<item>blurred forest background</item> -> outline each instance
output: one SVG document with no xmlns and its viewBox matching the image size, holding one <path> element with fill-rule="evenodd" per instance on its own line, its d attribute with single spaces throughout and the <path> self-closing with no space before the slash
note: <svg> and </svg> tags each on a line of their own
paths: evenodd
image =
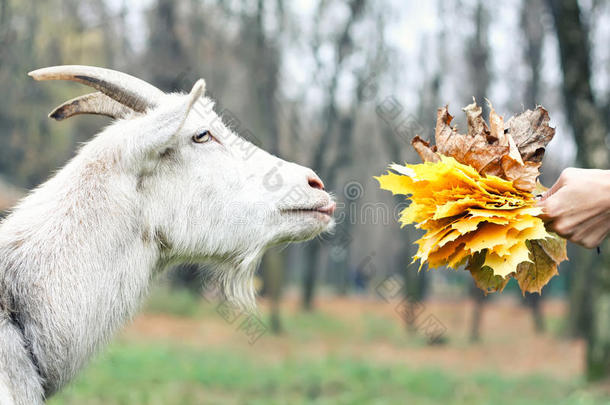
<svg viewBox="0 0 610 405">
<path fill-rule="evenodd" d="M 262 310 L 257 317 L 263 332 L 254 335 L 227 318 L 201 279 L 202 269 L 188 265 L 171 272 L 154 293 L 143 314 L 78 383 L 55 400 L 59 403 L 390 403 L 607 404 L 608 384 L 583 381 L 605 381 L 610 374 L 610 245 L 601 246 L 601 255 L 570 245 L 569 258 L 542 294 L 522 297 L 513 283 L 500 295 L 483 297 L 465 271 L 417 272 L 417 265 L 410 265 L 417 233 L 411 228 L 400 229 L 395 220 L 403 202 L 379 190 L 372 176 L 382 173 L 390 162 L 419 161 L 409 143 L 414 135 L 433 138 L 436 109 L 447 103 L 460 128 L 466 128 L 461 109 L 475 97 L 480 104 L 487 98 L 504 118 L 540 104 L 547 108 L 557 132 L 544 160 L 542 182 L 549 187 L 566 166 L 610 168 L 610 3 L 602 0 L 416 1 L 325 0 L 305 1 L 265 0 L 47 0 L 0 0 L 0 209 L 7 210 L 23 192 L 45 180 L 73 155 L 78 146 L 110 122 L 106 118 L 87 116 L 56 123 L 46 117 L 53 107 L 88 90 L 74 83 L 36 83 L 25 74 L 35 68 L 63 64 L 87 64 L 121 70 L 144 79 L 166 91 L 188 91 L 199 77 L 205 78 L 217 109 L 238 133 L 274 154 L 313 168 L 339 200 L 336 232 L 307 243 L 269 251 L 257 274 Z"/>
</svg>

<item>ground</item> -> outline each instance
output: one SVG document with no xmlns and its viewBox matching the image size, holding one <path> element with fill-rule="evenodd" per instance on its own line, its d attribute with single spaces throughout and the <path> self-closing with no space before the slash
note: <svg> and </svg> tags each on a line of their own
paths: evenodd
<svg viewBox="0 0 610 405">
<path fill-rule="evenodd" d="M 561 333 L 565 305 L 559 300 L 548 300 L 544 307 L 548 331 L 541 335 L 534 334 L 530 311 L 512 299 L 494 301 L 485 309 L 481 343 L 469 343 L 468 332 L 472 303 L 466 300 L 426 302 L 418 311 L 423 316 L 432 315 L 446 327 L 443 344 L 429 345 L 422 330 L 407 331 L 399 314 L 400 302 L 360 297 L 319 299 L 314 313 L 299 312 L 296 299 L 287 298 L 282 307 L 283 331 L 279 336 L 266 332 L 253 343 L 255 335 L 244 330 L 245 314 L 230 322 L 224 319 L 217 304 L 179 294 L 163 292 L 152 299 L 146 309 L 86 371 L 72 386 L 52 400 L 50 404 L 306 404 L 515 404 L 610 404 L 610 396 L 605 385 L 586 385 L 583 376 L 584 342 L 562 338 Z M 266 321 L 267 303 L 261 300 L 261 318 Z"/>
</svg>

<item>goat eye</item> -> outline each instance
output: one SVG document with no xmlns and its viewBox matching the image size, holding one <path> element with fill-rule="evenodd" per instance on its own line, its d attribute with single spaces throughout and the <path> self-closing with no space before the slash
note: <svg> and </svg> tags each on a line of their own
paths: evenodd
<svg viewBox="0 0 610 405">
<path fill-rule="evenodd" d="M 197 134 L 192 137 L 193 141 L 197 143 L 203 143 L 207 142 L 212 139 L 212 136 L 209 130 L 205 130 Z"/>
</svg>

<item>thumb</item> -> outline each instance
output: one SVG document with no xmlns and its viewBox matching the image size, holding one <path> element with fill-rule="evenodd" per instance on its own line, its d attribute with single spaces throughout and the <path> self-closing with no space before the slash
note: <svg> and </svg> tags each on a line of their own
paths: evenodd
<svg viewBox="0 0 610 405">
<path fill-rule="evenodd" d="M 540 201 L 544 201 L 548 198 L 554 194 L 564 185 L 562 180 L 561 177 L 553 184 L 554 185 L 541 195 L 540 200 Z"/>
</svg>

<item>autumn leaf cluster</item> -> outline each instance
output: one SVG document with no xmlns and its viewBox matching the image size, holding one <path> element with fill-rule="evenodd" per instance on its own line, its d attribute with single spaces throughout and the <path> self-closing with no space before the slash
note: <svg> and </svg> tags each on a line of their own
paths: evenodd
<svg viewBox="0 0 610 405">
<path fill-rule="evenodd" d="M 391 165 L 388 173 L 377 178 L 382 189 L 407 196 L 411 203 L 401 214 L 400 221 L 402 226 L 413 223 L 426 232 L 417 242 L 418 250 L 413 260 L 432 268 L 444 266 L 456 269 L 464 265 L 472 275 L 478 287 L 486 292 L 501 291 L 512 277 L 516 278 L 523 292 L 539 292 L 557 272 L 558 263 L 566 259 L 565 240 L 547 231 L 540 216 L 541 210 L 536 204 L 534 193 L 540 191 L 536 180 L 546 144 L 552 139 L 555 130 L 548 125 L 548 113 L 542 107 L 514 116 L 505 126 L 502 118 L 491 107 L 489 127 L 483 119 L 481 108 L 474 103 L 464 108 L 468 121 L 468 134 L 460 134 L 450 126 L 452 119 L 446 107 L 439 109 L 435 136 L 437 145 L 432 146 L 418 137 L 411 143 L 425 162 L 421 164 Z"/>
</svg>

